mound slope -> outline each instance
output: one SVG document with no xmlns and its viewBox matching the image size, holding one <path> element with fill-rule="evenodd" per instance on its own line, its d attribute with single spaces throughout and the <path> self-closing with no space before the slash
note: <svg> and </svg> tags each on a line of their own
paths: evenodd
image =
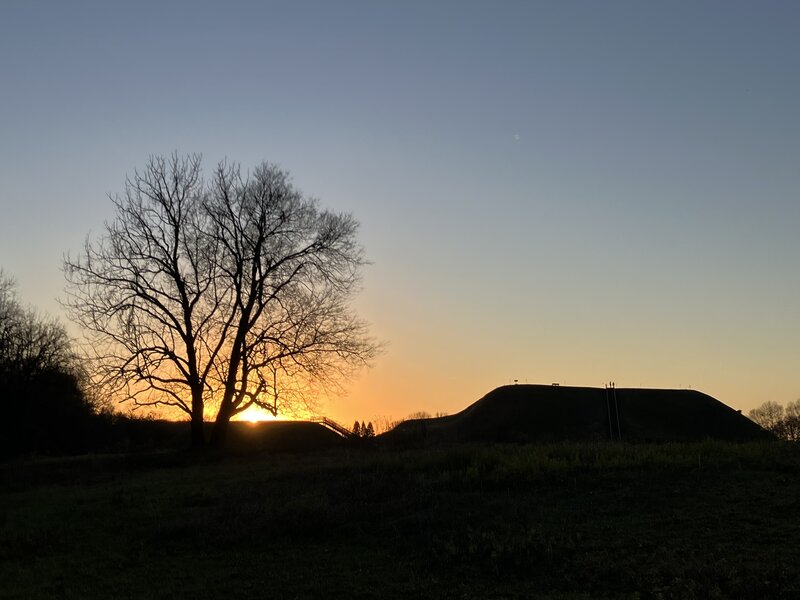
<svg viewBox="0 0 800 600">
<path fill-rule="evenodd" d="M 694 390 L 677 390 L 620 388 L 614 389 L 537 385 L 511 385 L 497 388 L 457 414 L 440 418 L 406 421 L 387 434 L 387 439 L 420 438 L 431 441 L 501 441 L 516 442 L 609 439 L 638 442 L 649 441 L 695 441 L 709 438 L 733 441 L 744 441 L 771 438 L 770 434 L 738 412 L 710 396 Z"/>
<path fill-rule="evenodd" d="M 342 439 L 339 435 L 315 422 L 301 421 L 270 421 L 256 422 L 232 421 L 229 425 L 226 449 L 239 452 L 260 451 L 289 452 L 326 449 L 341 444 Z M 121 423 L 115 442 L 126 444 L 126 450 L 141 451 L 149 451 L 159 449 L 179 449 L 187 447 L 189 443 L 189 433 L 187 423 L 183 421 L 151 420 L 129 420 Z M 211 424 L 207 424 L 207 437 Z"/>
<path fill-rule="evenodd" d="M 303 421 L 279 421 L 250 423 L 238 421 L 230 423 L 229 435 L 226 445 L 229 450 L 254 451 L 275 451 L 286 452 L 311 451 L 327 449 L 342 444 L 342 437 L 318 423 Z"/>
</svg>

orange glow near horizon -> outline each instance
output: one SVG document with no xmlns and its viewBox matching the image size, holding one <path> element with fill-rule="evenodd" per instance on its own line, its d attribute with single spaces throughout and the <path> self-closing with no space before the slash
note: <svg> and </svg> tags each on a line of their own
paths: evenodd
<svg viewBox="0 0 800 600">
<path fill-rule="evenodd" d="M 269 412 L 256 406 L 251 406 L 234 417 L 232 420 L 241 421 L 245 421 L 253 423 L 267 421 L 292 420 L 288 417 L 282 416 L 280 414 L 276 416 Z"/>
</svg>

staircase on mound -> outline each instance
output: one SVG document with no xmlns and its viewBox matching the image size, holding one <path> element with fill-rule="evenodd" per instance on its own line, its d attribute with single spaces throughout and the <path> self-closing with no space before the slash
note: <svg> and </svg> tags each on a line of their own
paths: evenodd
<svg viewBox="0 0 800 600">
<path fill-rule="evenodd" d="M 345 438 L 350 438 L 354 436 L 353 432 L 344 426 L 333 420 L 327 417 L 319 417 L 310 419 L 311 422 L 318 423 Z"/>
</svg>

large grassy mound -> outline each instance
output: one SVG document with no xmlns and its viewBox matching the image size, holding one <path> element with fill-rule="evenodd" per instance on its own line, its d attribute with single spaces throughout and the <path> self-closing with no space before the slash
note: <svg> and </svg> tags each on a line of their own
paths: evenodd
<svg viewBox="0 0 800 600">
<path fill-rule="evenodd" d="M 461 412 L 448 417 L 407 421 L 385 436 L 389 440 L 422 438 L 428 441 L 501 441 L 516 442 L 607 439 L 620 439 L 628 441 L 696 441 L 708 438 L 733 441 L 768 439 L 771 435 L 736 411 L 708 395 L 693 390 L 619 389 L 533 385 L 512 385 L 497 388 Z"/>
</svg>

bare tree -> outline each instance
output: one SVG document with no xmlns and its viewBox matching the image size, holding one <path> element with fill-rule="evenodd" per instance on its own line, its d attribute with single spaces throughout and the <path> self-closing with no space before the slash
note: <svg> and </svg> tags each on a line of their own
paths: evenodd
<svg viewBox="0 0 800 600">
<path fill-rule="evenodd" d="M 773 401 L 767 401 L 760 406 L 750 411 L 749 418 L 765 429 L 773 433 L 780 438 L 785 438 L 784 423 L 784 410 L 783 406 Z"/>
<path fill-rule="evenodd" d="M 83 373 L 65 329 L 58 321 L 40 314 L 20 302 L 16 295 L 14 281 L 0 270 L 0 416 L 0 455 L 5 456 L 28 452 L 66 451 L 84 447 L 81 438 L 82 428 L 94 414 L 94 408 L 82 390 Z"/>
<path fill-rule="evenodd" d="M 800 441 L 800 400 L 795 400 L 788 403 L 784 412 L 784 427 L 786 438 L 791 441 Z"/>
<path fill-rule="evenodd" d="M 351 215 L 328 212 L 294 188 L 286 172 L 267 162 L 244 174 L 238 164 L 220 163 L 207 182 L 203 180 L 200 156 L 176 156 L 156 157 L 126 181 L 124 196 L 112 198 L 118 215 L 96 242 L 88 240 L 79 258 L 65 258 L 69 315 L 91 333 L 98 371 L 117 395 L 140 406 L 167 405 L 178 409 L 190 416 L 193 446 L 204 444 L 203 426 L 207 407 L 216 410 L 212 442 L 222 444 L 231 417 L 255 405 L 276 415 L 283 405 L 299 402 L 312 383 L 334 383 L 343 375 L 371 360 L 378 350 L 363 321 L 353 314 L 349 304 L 358 287 L 364 256 L 356 237 L 358 224 Z"/>
<path fill-rule="evenodd" d="M 401 422 L 401 421 L 393 419 L 391 416 L 384 416 L 375 416 L 375 426 L 376 434 L 381 434 L 391 430 Z"/>
<path fill-rule="evenodd" d="M 429 412 L 425 411 L 418 411 L 412 413 L 407 416 L 404 420 L 410 420 L 429 419 L 433 417 Z"/>
<path fill-rule="evenodd" d="M 32 309 L 25 307 L 16 297 L 14 280 L 0 271 L 0 372 L 7 376 L 12 376 L 17 379 L 28 380 L 44 372 L 52 370 L 73 371 L 76 366 L 69 338 L 64 328 L 58 321 L 38 314 Z"/>
</svg>

